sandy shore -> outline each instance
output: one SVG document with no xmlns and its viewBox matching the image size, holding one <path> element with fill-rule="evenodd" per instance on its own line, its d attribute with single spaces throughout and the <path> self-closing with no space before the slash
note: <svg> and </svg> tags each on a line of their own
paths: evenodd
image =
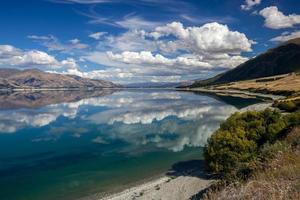
<svg viewBox="0 0 300 200">
<path fill-rule="evenodd" d="M 187 200 L 189 199 L 200 191 L 208 187 L 214 180 L 210 180 L 202 178 L 190 176 L 180 176 L 173 178 L 165 176 L 156 180 L 137 186 L 125 190 L 119 193 L 114 194 L 104 198 L 99 198 L 102 200 L 149 200 Z"/>
</svg>

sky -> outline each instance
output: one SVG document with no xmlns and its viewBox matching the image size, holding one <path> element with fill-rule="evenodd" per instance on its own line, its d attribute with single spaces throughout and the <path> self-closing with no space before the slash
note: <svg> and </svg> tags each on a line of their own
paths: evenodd
<svg viewBox="0 0 300 200">
<path fill-rule="evenodd" d="M 0 4 L 0 67 L 24 69 L 35 68 L 45 71 L 66 74 L 72 74 L 95 79 L 101 79 L 123 84 L 143 82 L 175 82 L 198 79 L 204 79 L 233 68 L 280 43 L 293 38 L 300 37 L 300 0 L 294 0 L 174 0 L 29 0 L 25 1 L 17 0 L 2 0 Z"/>
</svg>

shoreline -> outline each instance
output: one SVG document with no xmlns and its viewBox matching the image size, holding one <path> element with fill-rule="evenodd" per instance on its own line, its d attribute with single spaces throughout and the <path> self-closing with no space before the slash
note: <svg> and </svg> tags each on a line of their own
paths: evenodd
<svg viewBox="0 0 300 200">
<path fill-rule="evenodd" d="M 214 89 L 196 88 L 179 88 L 178 91 L 189 91 L 196 92 L 211 93 L 223 95 L 233 96 L 234 95 L 247 95 L 253 97 L 258 97 L 269 98 L 274 101 L 275 100 L 277 100 L 285 98 L 285 96 L 281 95 L 268 94 L 252 92 L 251 91 L 237 90 L 226 90 Z"/>
<path fill-rule="evenodd" d="M 114 190 L 108 191 L 105 193 L 98 193 L 87 196 L 77 199 L 78 200 L 144 200 L 153 199 L 157 200 L 160 199 L 183 200 L 187 200 L 197 195 L 202 191 L 206 189 L 213 183 L 216 181 L 209 173 L 206 168 L 203 160 L 186 160 L 177 165 L 173 168 L 165 172 L 142 180 L 131 184 L 126 185 L 122 188 L 117 188 Z"/>
<path fill-rule="evenodd" d="M 162 176 L 162 177 L 146 182 L 142 184 L 131 187 L 120 192 L 114 193 L 110 195 L 104 197 L 94 198 L 100 200 L 130 200 L 134 199 L 136 200 L 159 199 L 186 200 L 197 194 L 201 191 L 207 188 L 212 184 L 214 180 L 197 177 L 191 176 L 179 176 L 174 178 L 166 176 Z"/>
</svg>

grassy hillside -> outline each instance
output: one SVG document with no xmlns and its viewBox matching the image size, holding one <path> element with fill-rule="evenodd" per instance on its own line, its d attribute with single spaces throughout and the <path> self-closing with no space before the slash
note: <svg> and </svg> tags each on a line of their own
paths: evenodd
<svg viewBox="0 0 300 200">
<path fill-rule="evenodd" d="M 233 69 L 209 79 L 201 81 L 197 81 L 189 87 L 197 87 L 232 82 L 236 81 L 247 80 L 276 75 L 285 74 L 293 72 L 300 72 L 300 37 L 289 41 L 275 48 L 271 49 L 264 53 L 254 58 L 249 60 Z"/>
<path fill-rule="evenodd" d="M 276 76 L 260 78 L 261 79 L 257 79 L 242 81 L 234 82 L 213 86 L 214 89 L 223 90 L 233 89 L 240 90 L 244 90 L 256 92 L 266 92 L 276 94 L 290 94 L 300 92 L 300 74 L 292 73 L 291 74 L 287 74 Z"/>
</svg>

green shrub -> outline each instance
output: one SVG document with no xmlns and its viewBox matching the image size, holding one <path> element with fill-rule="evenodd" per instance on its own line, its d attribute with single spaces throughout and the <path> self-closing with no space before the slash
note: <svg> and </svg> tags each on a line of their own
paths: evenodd
<svg viewBox="0 0 300 200">
<path fill-rule="evenodd" d="M 298 112 L 291 113 L 285 116 L 285 119 L 287 123 L 291 126 L 292 125 L 299 125 L 300 123 L 300 111 L 296 111 Z"/>
<path fill-rule="evenodd" d="M 267 142 L 272 142 L 277 139 L 281 131 L 287 127 L 287 120 L 283 117 L 281 113 L 276 110 L 267 109 L 263 111 L 250 111 L 243 113 L 236 113 L 229 117 L 212 136 L 209 140 L 204 152 L 205 159 L 209 167 L 213 172 L 223 174 L 223 175 L 233 171 L 245 170 L 250 163 L 252 161 L 257 158 L 260 147 Z"/>
<path fill-rule="evenodd" d="M 281 110 L 288 112 L 292 112 L 296 111 L 300 109 L 300 100 L 287 100 L 289 101 L 284 101 L 276 102 L 275 101 L 274 106 L 280 109 Z"/>
</svg>

